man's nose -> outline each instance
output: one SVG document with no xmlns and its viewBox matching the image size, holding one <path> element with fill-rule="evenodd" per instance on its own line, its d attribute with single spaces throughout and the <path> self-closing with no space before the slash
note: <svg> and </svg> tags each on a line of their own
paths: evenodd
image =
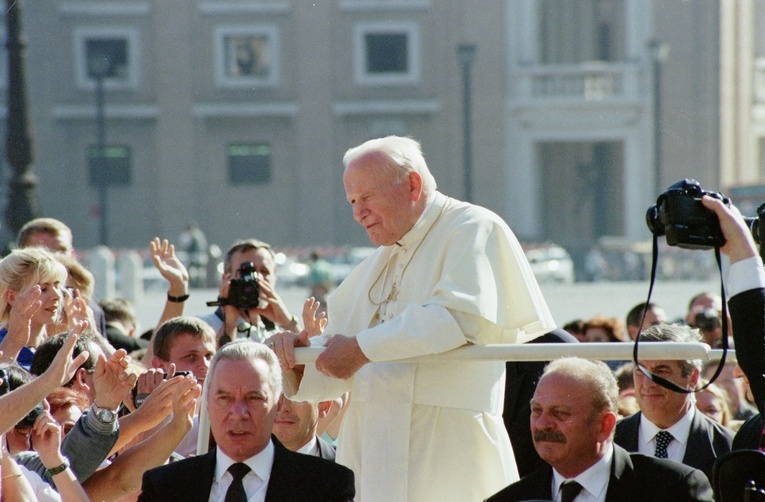
<svg viewBox="0 0 765 502">
<path fill-rule="evenodd" d="M 354 218 L 357 222 L 361 223 L 367 213 L 365 206 L 362 202 L 358 201 L 353 205 L 353 214 Z"/>
<path fill-rule="evenodd" d="M 231 408 L 231 414 L 235 416 L 249 416 L 249 409 L 244 399 L 236 399 Z"/>
</svg>

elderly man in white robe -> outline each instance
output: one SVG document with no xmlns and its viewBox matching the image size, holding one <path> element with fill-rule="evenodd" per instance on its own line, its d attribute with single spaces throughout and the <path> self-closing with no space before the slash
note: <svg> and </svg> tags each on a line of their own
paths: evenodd
<svg viewBox="0 0 765 502">
<path fill-rule="evenodd" d="M 291 399 L 321 401 L 335 398 L 350 389 L 351 397 L 338 438 L 337 461 L 355 472 L 357 501 L 480 501 L 519 477 L 502 417 L 505 361 L 397 362 L 403 359 L 444 352 L 469 344 L 523 343 L 555 328 L 552 317 L 517 239 L 499 216 L 484 208 L 455 200 L 436 191 L 436 183 L 426 164 L 417 140 L 392 136 L 368 141 L 345 152 L 343 184 L 356 221 L 364 227 L 377 250 L 354 270 L 328 299 L 328 324 L 323 336 L 308 339 L 307 333 L 278 333 L 265 342 L 275 350 L 286 369 L 292 369 L 300 385 Z M 314 365 L 296 366 L 293 348 L 310 345 L 326 347 Z"/>
</svg>

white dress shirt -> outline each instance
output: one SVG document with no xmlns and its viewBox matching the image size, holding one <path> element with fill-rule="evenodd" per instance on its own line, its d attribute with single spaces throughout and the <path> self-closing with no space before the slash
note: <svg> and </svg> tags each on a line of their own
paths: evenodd
<svg viewBox="0 0 765 502">
<path fill-rule="evenodd" d="M 318 442 L 315 433 L 310 440 L 304 445 L 295 452 L 299 453 L 319 457 L 320 453 Z"/>
<path fill-rule="evenodd" d="M 638 452 L 650 456 L 654 456 L 656 445 L 655 436 L 660 430 L 665 430 L 673 436 L 673 439 L 667 447 L 668 459 L 682 463 L 687 445 L 692 422 L 696 408 L 693 404 L 687 413 L 674 424 L 670 427 L 666 429 L 662 429 L 654 424 L 643 414 L 641 414 L 638 442 Z"/>
<path fill-rule="evenodd" d="M 609 442 L 605 453 L 601 459 L 579 475 L 573 478 L 566 479 L 553 468 L 552 492 L 555 501 L 560 502 L 562 495 L 560 491 L 561 485 L 567 481 L 577 481 L 582 487 L 582 491 L 574 498 L 575 502 L 605 502 L 608 484 L 611 475 L 613 458 L 614 453 L 613 445 Z"/>
<path fill-rule="evenodd" d="M 251 470 L 242 480 L 248 502 L 264 502 L 274 460 L 274 445 L 270 440 L 268 445 L 259 453 L 243 462 L 249 466 Z M 209 502 L 220 502 L 225 499 L 226 493 L 233 480 L 232 474 L 228 472 L 229 467 L 236 462 L 229 457 L 218 448 L 216 452 L 216 462 L 214 479 L 209 498 Z"/>
</svg>

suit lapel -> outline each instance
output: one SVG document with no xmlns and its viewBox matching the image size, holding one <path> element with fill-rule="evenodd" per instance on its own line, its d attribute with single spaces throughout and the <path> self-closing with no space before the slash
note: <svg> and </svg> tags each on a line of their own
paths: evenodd
<svg viewBox="0 0 765 502">
<path fill-rule="evenodd" d="M 712 444 L 713 440 L 710 429 L 703 416 L 700 412 L 695 412 L 693 417 L 685 452 L 683 459 L 683 463 L 692 467 L 703 470 L 707 469 L 709 461 L 715 458 L 712 449 Z"/>
<path fill-rule="evenodd" d="M 618 430 L 616 440 L 627 452 L 635 452 L 639 451 L 638 443 L 639 441 L 639 431 L 640 421 L 642 414 L 639 412 L 624 419 L 620 430 Z"/>
<path fill-rule="evenodd" d="M 296 473 L 294 467 L 290 468 L 287 456 L 291 453 L 272 435 L 271 439 L 274 445 L 274 460 L 268 484 L 265 500 L 267 502 L 276 502 L 288 500 L 285 490 L 291 486 L 291 480 L 301 473 Z"/>
<path fill-rule="evenodd" d="M 634 467 L 627 451 L 613 443 L 614 453 L 610 476 L 606 494 L 605 502 L 616 501 L 622 502 L 635 499 L 637 487 L 635 485 Z"/>
<path fill-rule="evenodd" d="M 209 495 L 212 488 L 215 474 L 216 458 L 216 447 L 204 455 L 194 457 L 183 461 L 194 462 L 197 464 L 188 471 L 194 472 L 194 476 L 189 476 L 188 480 L 173 488 L 179 495 L 179 500 L 194 500 L 198 499 L 201 492 Z"/>
</svg>

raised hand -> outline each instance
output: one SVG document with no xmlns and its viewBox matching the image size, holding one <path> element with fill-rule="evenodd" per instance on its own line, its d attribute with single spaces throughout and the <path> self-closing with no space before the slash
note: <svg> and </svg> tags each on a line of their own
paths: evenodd
<svg viewBox="0 0 765 502">
<path fill-rule="evenodd" d="M 95 403 L 98 407 L 116 410 L 123 400 L 132 389 L 137 379 L 136 375 L 128 370 L 128 366 L 131 359 L 124 349 L 119 349 L 107 359 L 104 355 L 100 355 L 97 361 L 93 377 L 96 394 Z"/>
<path fill-rule="evenodd" d="M 317 312 L 322 304 L 313 297 L 309 297 L 304 304 L 302 313 L 302 317 L 305 329 L 308 332 L 309 336 L 316 336 L 322 334 L 326 325 L 328 320 L 325 311 Z"/>
<path fill-rule="evenodd" d="M 187 432 L 192 428 L 193 422 L 193 417 L 197 400 L 201 394 L 201 387 L 192 375 L 174 377 L 173 380 L 178 380 L 177 384 L 174 388 L 173 403 L 173 417 L 170 423 L 170 427 L 177 427 L 182 429 Z"/>
<path fill-rule="evenodd" d="M 46 468 L 51 469 L 60 465 L 65 461 L 60 449 L 62 437 L 62 428 L 51 415 L 49 411 L 49 404 L 44 400 L 45 411 L 39 415 L 34 424 L 31 431 L 31 442 L 34 449 L 39 455 L 41 461 Z"/>
<path fill-rule="evenodd" d="M 169 243 L 167 239 L 161 240 L 157 237 L 150 242 L 150 249 L 153 262 L 155 266 L 163 277 L 170 283 L 170 294 L 174 296 L 181 296 L 186 294 L 188 290 L 189 280 L 189 274 L 186 268 L 176 255 L 174 245 Z"/>
</svg>

